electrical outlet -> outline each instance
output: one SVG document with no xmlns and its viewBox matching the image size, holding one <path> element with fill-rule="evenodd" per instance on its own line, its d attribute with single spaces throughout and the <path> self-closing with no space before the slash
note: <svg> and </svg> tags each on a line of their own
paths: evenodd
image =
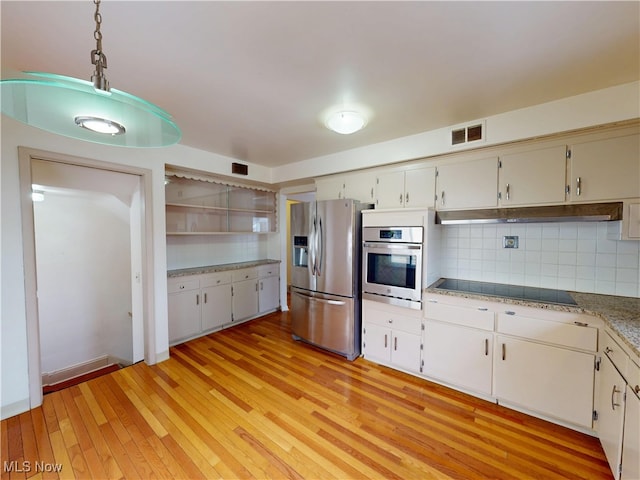
<svg viewBox="0 0 640 480">
<path fill-rule="evenodd" d="M 517 249 L 519 244 L 519 237 L 517 236 L 503 236 L 503 248 L 513 248 Z"/>
</svg>

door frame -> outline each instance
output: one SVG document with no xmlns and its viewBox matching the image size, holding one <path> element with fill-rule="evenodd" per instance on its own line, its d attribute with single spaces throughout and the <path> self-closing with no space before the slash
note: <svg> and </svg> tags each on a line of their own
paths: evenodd
<svg viewBox="0 0 640 480">
<path fill-rule="evenodd" d="M 148 364 L 156 364 L 154 309 L 153 239 L 152 171 L 148 169 L 52 152 L 24 147 L 18 147 L 21 216 L 22 220 L 23 254 L 25 286 L 25 306 L 27 329 L 27 344 L 30 409 L 41 405 L 43 400 L 37 286 L 34 216 L 31 196 L 32 188 L 31 160 L 43 160 L 75 166 L 95 168 L 100 170 L 137 175 L 140 179 L 140 194 L 141 234 L 140 242 L 141 260 L 141 291 L 142 317 L 144 352 L 144 361 Z M 136 289 L 132 287 L 132 296 Z"/>
</svg>

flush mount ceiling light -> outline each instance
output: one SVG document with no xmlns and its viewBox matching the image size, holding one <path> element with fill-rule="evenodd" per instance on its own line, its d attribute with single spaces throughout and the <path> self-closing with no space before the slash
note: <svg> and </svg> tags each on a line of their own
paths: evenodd
<svg viewBox="0 0 640 480">
<path fill-rule="evenodd" d="M 329 116 L 326 121 L 325 124 L 327 128 L 337 133 L 344 134 L 351 134 L 360 130 L 365 126 L 367 122 L 364 115 L 355 111 L 338 111 Z"/>
<path fill-rule="evenodd" d="M 57 134 L 90 142 L 129 147 L 161 147 L 177 143 L 181 137 L 181 131 L 167 112 L 153 104 L 133 95 L 111 88 L 104 74 L 108 62 L 102 48 L 102 36 L 100 29 L 102 18 L 99 10 L 100 0 L 93 0 L 96 7 L 94 17 L 96 24 L 94 35 L 97 48 L 91 51 L 92 64 L 96 66 L 90 81 L 50 73 L 24 72 L 29 78 L 0 80 L 1 109 L 3 114 L 29 125 Z"/>
</svg>

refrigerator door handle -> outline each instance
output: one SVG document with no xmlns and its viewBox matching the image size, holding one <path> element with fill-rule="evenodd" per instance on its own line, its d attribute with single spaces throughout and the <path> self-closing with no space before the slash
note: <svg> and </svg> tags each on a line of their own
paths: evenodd
<svg viewBox="0 0 640 480">
<path fill-rule="evenodd" d="M 319 260 L 318 264 L 316 268 L 318 277 L 322 275 L 322 269 L 324 257 L 324 238 L 323 233 L 324 235 L 322 224 L 322 218 L 318 218 L 319 234 L 319 244 L 318 248 L 319 252 Z"/>
<path fill-rule="evenodd" d="M 310 257 L 311 261 L 310 262 L 311 273 L 314 277 L 316 274 L 316 255 L 317 251 L 316 244 L 316 217 L 314 216 L 311 226 L 310 239 L 309 245 Z"/>
<path fill-rule="evenodd" d="M 319 298 L 299 292 L 295 292 L 295 294 L 309 299 L 309 300 L 321 303 L 324 303 L 332 305 L 345 305 L 346 303 L 345 301 L 333 300 Z"/>
</svg>

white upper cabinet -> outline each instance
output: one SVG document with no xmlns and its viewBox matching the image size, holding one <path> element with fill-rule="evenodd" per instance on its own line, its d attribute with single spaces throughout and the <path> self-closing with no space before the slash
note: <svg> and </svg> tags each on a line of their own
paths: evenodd
<svg viewBox="0 0 640 480">
<path fill-rule="evenodd" d="M 316 201 L 348 198 L 357 200 L 366 203 L 374 203 L 375 197 L 375 174 L 371 172 L 364 172 L 355 174 L 334 176 L 316 180 Z"/>
<path fill-rule="evenodd" d="M 442 165 L 437 168 L 437 201 L 436 208 L 440 210 L 450 210 L 472 208 L 488 208 L 497 207 L 498 177 L 498 157 L 486 158 Z"/>
<path fill-rule="evenodd" d="M 570 192 L 570 200 L 575 202 L 609 200 L 615 200 L 640 197 L 640 134 L 632 134 L 626 136 L 576 143 L 570 146 L 570 178 L 568 183 Z"/>
<path fill-rule="evenodd" d="M 539 204 L 563 203 L 565 200 L 566 146 L 563 145 L 503 155 L 499 159 L 499 192 L 500 206 L 541 205 Z"/>
<path fill-rule="evenodd" d="M 377 177 L 376 186 L 376 208 L 405 208 L 424 207 L 428 208 L 434 206 L 435 190 L 435 167 L 424 167 L 420 168 L 411 168 L 406 170 L 398 171 L 380 172 Z"/>
</svg>

